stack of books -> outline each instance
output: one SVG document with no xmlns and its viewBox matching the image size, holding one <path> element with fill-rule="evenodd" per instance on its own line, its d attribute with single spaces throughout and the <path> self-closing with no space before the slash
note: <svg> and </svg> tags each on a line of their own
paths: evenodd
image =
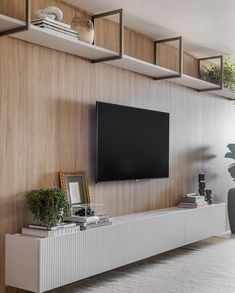
<svg viewBox="0 0 235 293">
<path fill-rule="evenodd" d="M 53 227 L 49 229 L 43 226 L 31 224 L 27 227 L 23 227 L 22 230 L 22 234 L 25 235 L 33 236 L 38 237 L 48 237 L 59 236 L 67 234 L 75 233 L 79 231 L 80 231 L 80 227 L 75 224 L 77 223 L 60 223 L 62 224 Z"/>
<path fill-rule="evenodd" d="M 178 207 L 185 208 L 198 208 L 203 207 L 207 204 L 205 200 L 204 196 L 201 196 L 195 193 L 191 193 L 193 194 L 188 194 L 182 197 L 182 198 L 179 204 L 178 203 Z"/>
<path fill-rule="evenodd" d="M 105 226 L 112 225 L 112 219 L 107 216 L 108 215 L 90 216 L 84 216 L 72 215 L 68 217 L 63 218 L 65 222 L 75 222 L 80 227 L 81 231 L 100 227 Z"/>
<path fill-rule="evenodd" d="M 48 29 L 65 34 L 66 35 L 71 36 L 77 38 L 77 32 L 74 30 L 72 30 L 70 25 L 54 20 L 49 18 L 50 17 L 46 17 L 44 18 L 36 19 L 32 21 L 32 24 L 41 28 L 45 28 Z"/>
</svg>

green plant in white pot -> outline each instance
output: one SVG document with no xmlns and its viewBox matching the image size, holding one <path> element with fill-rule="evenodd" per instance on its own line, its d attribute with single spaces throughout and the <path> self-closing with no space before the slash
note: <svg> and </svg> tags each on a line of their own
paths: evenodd
<svg viewBox="0 0 235 293">
<path fill-rule="evenodd" d="M 59 188 L 53 188 L 49 189 L 44 189 L 34 190 L 28 193 L 26 196 L 27 201 L 37 224 L 50 228 L 59 224 L 64 216 L 68 214 L 70 206 L 64 191 Z"/>
</svg>

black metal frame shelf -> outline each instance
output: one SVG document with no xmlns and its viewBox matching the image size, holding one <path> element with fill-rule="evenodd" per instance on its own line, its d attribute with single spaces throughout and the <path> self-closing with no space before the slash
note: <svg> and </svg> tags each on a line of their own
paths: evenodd
<svg viewBox="0 0 235 293">
<path fill-rule="evenodd" d="M 10 35 L 19 32 L 25 31 L 30 29 L 31 23 L 31 0 L 25 0 L 25 25 L 15 28 L 4 31 L 0 31 L 0 38 L 1 36 Z"/>
<path fill-rule="evenodd" d="M 216 55 L 218 56 L 213 56 L 209 57 L 199 58 L 197 59 L 198 63 L 198 78 L 201 79 L 202 79 L 201 70 L 201 62 L 204 61 L 216 59 L 220 59 L 220 84 L 218 84 L 218 88 L 216 90 L 222 90 L 223 88 L 223 55 Z M 203 90 L 203 91 L 214 91 L 215 89 L 212 87 L 210 87 Z M 198 90 L 198 91 L 202 91 L 202 90 Z"/>
<path fill-rule="evenodd" d="M 159 44 L 164 43 L 176 41 L 180 42 L 179 43 L 179 64 L 178 72 L 177 74 L 173 74 L 166 77 L 165 76 L 154 78 L 154 80 L 170 79 L 174 78 L 178 78 L 182 76 L 183 68 L 183 41 L 182 36 L 178 36 L 180 37 L 169 38 L 155 41 L 154 44 L 154 64 L 157 65 L 158 57 L 157 51 L 158 47 Z"/>
<path fill-rule="evenodd" d="M 119 15 L 119 51 L 118 56 L 114 56 L 100 59 L 92 60 L 92 63 L 98 63 L 111 60 L 121 59 L 123 58 L 124 46 L 124 30 L 123 13 L 123 9 L 119 9 L 115 10 L 98 14 L 92 16 L 92 21 L 95 28 L 95 20 L 99 18 L 105 17 L 117 14 Z M 94 45 L 96 44 L 96 40 L 94 40 Z"/>
<path fill-rule="evenodd" d="M 31 0 L 25 0 L 25 23 L 16 19 L 0 15 L 0 26 L 2 21 L 3 28 L 8 27 L 10 29 L 1 31 L 0 27 L 0 36 L 10 35 L 12 37 L 28 42 L 67 53 L 85 58 L 94 63 L 102 62 L 108 64 L 141 74 L 152 78 L 155 80 L 160 80 L 167 79 L 172 82 L 187 87 L 192 88 L 198 91 L 210 91 L 214 94 L 219 95 L 231 100 L 235 98 L 227 91 L 223 87 L 223 57 L 222 55 L 203 58 L 198 58 L 198 78 L 183 74 L 183 39 L 181 36 L 154 41 L 154 63 L 149 63 L 124 54 L 124 14 L 123 9 L 119 9 L 103 13 L 98 14 L 91 16 L 95 27 L 95 20 L 102 17 L 111 16 L 117 14 L 119 15 L 119 49 L 117 53 L 110 50 L 100 47 L 95 44 L 89 44 L 76 39 L 48 29 L 40 28 L 31 24 Z M 179 41 L 178 67 L 178 71 L 171 70 L 157 65 L 158 53 L 157 54 L 158 45 L 162 43 L 172 42 L 173 41 Z M 202 80 L 200 72 L 201 62 L 206 60 L 215 59 L 220 58 L 221 76 L 221 83 L 218 85 Z"/>
</svg>

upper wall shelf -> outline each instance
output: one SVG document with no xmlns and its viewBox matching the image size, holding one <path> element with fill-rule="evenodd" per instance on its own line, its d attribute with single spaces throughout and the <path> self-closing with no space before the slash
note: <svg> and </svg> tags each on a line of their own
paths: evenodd
<svg viewBox="0 0 235 293">
<path fill-rule="evenodd" d="M 3 15 L 0 14 L 0 32 L 7 31 L 9 30 L 18 28 L 24 26 L 25 24 L 24 22 L 16 19 L 14 19 L 10 17 Z"/>
<path fill-rule="evenodd" d="M 49 29 L 44 29 L 31 25 L 30 29 L 18 32 L 11 35 L 12 37 L 35 44 L 60 51 L 82 57 L 95 61 L 96 60 L 110 58 L 114 57 L 118 58 L 119 54 L 101 47 L 93 45 L 77 40 L 77 39 Z M 152 77 L 153 78 L 168 78 L 177 74 L 177 72 L 166 68 L 143 61 L 126 55 L 122 55 L 122 58 L 113 60 L 104 61 L 104 63 Z M 211 87 L 210 93 L 230 99 L 234 99 L 235 98 L 227 89 L 219 90 L 217 85 L 184 74 L 180 77 L 168 79 L 172 82 L 187 87 L 198 90 L 205 90 Z M 0 32 L 25 26 L 25 22 L 0 14 Z"/>
<path fill-rule="evenodd" d="M 108 64 L 124 69 L 139 73 L 145 75 L 155 78 L 162 76 L 166 77 L 171 76 L 177 74 L 177 72 L 168 69 L 163 67 L 146 62 L 127 55 L 123 55 L 123 58 L 104 62 Z"/>
</svg>

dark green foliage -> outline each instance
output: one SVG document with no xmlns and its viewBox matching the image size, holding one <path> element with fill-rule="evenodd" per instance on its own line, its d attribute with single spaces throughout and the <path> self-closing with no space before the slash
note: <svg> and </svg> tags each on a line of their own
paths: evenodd
<svg viewBox="0 0 235 293">
<path fill-rule="evenodd" d="M 235 144 L 228 144 L 227 147 L 229 148 L 230 152 L 228 152 L 225 154 L 225 158 L 230 158 L 235 160 Z M 233 163 L 229 166 L 228 170 L 232 178 L 234 178 L 234 182 L 235 180 L 235 163 Z"/>
<path fill-rule="evenodd" d="M 57 188 L 53 188 L 49 189 L 34 190 L 30 192 L 26 195 L 27 201 L 35 219 L 40 224 L 49 228 L 56 225 L 61 221 L 62 217 L 68 213 L 69 209 L 69 204 L 65 194 L 61 189 Z"/>
<path fill-rule="evenodd" d="M 226 58 L 224 62 L 224 76 L 223 81 L 224 87 L 228 88 L 230 91 L 231 92 L 235 94 L 235 64 L 230 58 Z M 221 79 L 220 72 L 220 66 L 218 65 L 211 65 L 207 70 L 202 76 L 202 79 L 216 84 L 220 84 Z"/>
<path fill-rule="evenodd" d="M 225 158 L 230 158 L 235 160 L 235 144 L 228 144 L 227 147 L 229 148 L 230 152 L 228 152 L 225 154 Z"/>
</svg>

